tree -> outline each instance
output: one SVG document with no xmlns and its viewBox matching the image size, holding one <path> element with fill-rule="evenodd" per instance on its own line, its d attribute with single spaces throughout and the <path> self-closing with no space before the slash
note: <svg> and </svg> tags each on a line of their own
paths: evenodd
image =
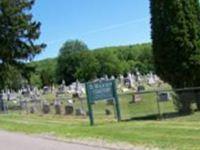
<svg viewBox="0 0 200 150">
<path fill-rule="evenodd" d="M 98 60 L 100 67 L 98 74 L 98 77 L 103 77 L 104 75 L 113 76 L 111 75 L 118 76 L 120 74 L 124 73 L 125 66 L 122 65 L 125 64 L 121 61 L 119 59 L 116 54 L 115 54 L 111 51 L 97 51 L 95 55 L 96 55 L 96 59 Z"/>
<path fill-rule="evenodd" d="M 76 54 L 78 59 L 79 59 L 80 64 L 81 65 L 77 66 L 77 70 L 76 71 L 75 76 L 78 80 L 82 82 L 86 82 L 92 80 L 94 80 L 98 75 L 100 67 L 99 61 L 95 58 L 94 53 L 90 51 L 82 51 Z"/>
<path fill-rule="evenodd" d="M 31 78 L 30 82 L 32 86 L 33 85 L 39 87 L 48 86 L 46 85 L 51 86 L 52 86 L 54 82 L 55 84 L 56 79 L 55 74 L 55 70 L 57 62 L 57 59 L 52 59 L 50 58 L 42 60 L 36 62 L 32 62 L 26 65 L 29 67 L 35 68 L 34 72 L 31 73 L 30 80 Z"/>
<path fill-rule="evenodd" d="M 39 38 L 40 32 L 40 22 L 33 21 L 32 18 L 33 18 L 31 13 L 29 13 L 34 3 L 34 0 L 0 0 L 0 67 L 7 69 L 4 67 L 10 66 L 10 65 L 17 69 L 21 68 L 26 69 L 26 67 L 18 67 L 23 65 L 25 60 L 31 60 L 33 59 L 35 55 L 39 54 L 41 51 L 45 46 L 45 44 L 35 44 L 35 41 Z M 0 84 L 5 85 L 3 80 L 0 83 Z M 10 76 L 3 76 L 3 79 L 4 79 Z M 12 79 L 7 79 L 10 80 L 14 80 Z M 0 70 L 3 71 L 5 70 Z"/>
<path fill-rule="evenodd" d="M 196 86 L 200 85 L 200 56 L 200 22 L 199 17 L 200 13 L 199 0 L 168 0 L 164 1 L 158 0 L 150 0 L 151 12 L 151 26 L 152 30 L 153 50 L 155 69 L 158 75 L 165 81 L 171 84 L 173 88 L 180 88 Z M 179 95 L 179 111 L 187 113 L 191 111 L 190 106 L 192 100 L 186 100 Z"/>
<path fill-rule="evenodd" d="M 115 53 L 120 60 L 120 61 L 125 63 L 123 65 L 125 73 L 130 72 L 134 72 L 137 70 L 141 72 L 139 73 L 146 74 L 150 72 L 150 71 L 154 71 L 152 55 L 152 51 L 151 44 L 136 44 L 135 46 L 131 45 L 127 46 L 119 47 L 115 50 Z M 125 66 L 129 65 L 128 66 L 128 67 Z M 126 68 L 128 69 L 125 69 Z"/>
<path fill-rule="evenodd" d="M 0 68 L 0 81 L 1 81 L 0 85 L 0 89 L 11 89 L 16 90 L 20 88 L 22 86 L 23 82 L 23 78 L 21 74 L 22 74 L 19 70 L 14 67 L 10 65 L 7 64 L 5 65 L 4 66 Z"/>
<path fill-rule="evenodd" d="M 87 51 L 88 49 L 87 45 L 81 41 L 75 40 L 70 40 L 66 42 L 65 42 L 61 49 L 60 50 L 58 58 L 57 65 L 56 74 L 58 83 L 61 83 L 64 79 L 67 85 L 77 80 L 75 74 L 77 70 L 77 69 L 80 65 L 81 61 L 81 59 L 78 54 L 79 52 L 83 51 Z"/>
<path fill-rule="evenodd" d="M 36 87 L 41 88 L 43 87 L 43 84 L 41 79 L 41 75 L 39 75 L 35 73 L 33 73 L 30 78 L 30 84 Z"/>
</svg>

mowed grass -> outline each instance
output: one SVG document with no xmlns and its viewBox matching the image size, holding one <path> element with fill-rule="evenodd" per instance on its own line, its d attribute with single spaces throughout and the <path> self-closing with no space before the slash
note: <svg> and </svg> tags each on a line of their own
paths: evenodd
<svg viewBox="0 0 200 150">
<path fill-rule="evenodd" d="M 138 103 L 130 104 L 131 99 L 131 95 L 120 96 L 120 102 L 122 117 L 125 120 L 132 118 L 134 119 L 132 121 L 128 121 L 116 122 L 114 115 L 114 111 L 113 106 L 106 105 L 105 102 L 97 102 L 93 107 L 95 119 L 95 126 L 91 127 L 89 125 L 89 121 L 87 117 L 83 117 L 69 116 L 60 115 L 60 116 L 51 114 L 47 115 L 29 114 L 27 115 L 22 113 L 16 112 L 5 114 L 0 115 L 0 128 L 5 130 L 29 133 L 39 134 L 43 134 L 50 133 L 56 136 L 63 138 L 93 139 L 106 140 L 109 142 L 126 142 L 135 145 L 140 145 L 150 147 L 157 147 L 161 149 L 165 149 L 196 150 L 200 149 L 200 113 L 194 113 L 193 115 L 181 117 L 169 118 L 162 120 L 153 119 L 136 121 L 134 118 L 142 118 L 146 116 L 157 115 L 157 104 L 155 100 L 155 95 L 146 94 L 142 97 L 142 101 Z M 161 112 L 169 113 L 175 111 L 172 100 L 165 103 L 161 103 Z M 108 116 L 105 116 L 104 111 L 105 107 L 112 111 L 112 115 Z M 80 106 L 80 102 L 77 102 L 76 107 Z"/>
</svg>

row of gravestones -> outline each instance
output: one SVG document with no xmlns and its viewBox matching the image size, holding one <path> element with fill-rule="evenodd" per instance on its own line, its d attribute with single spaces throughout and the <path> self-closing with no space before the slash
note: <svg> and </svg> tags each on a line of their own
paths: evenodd
<svg viewBox="0 0 200 150">
<path fill-rule="evenodd" d="M 32 114 L 37 112 L 35 111 L 37 111 L 39 107 L 37 108 L 41 103 L 41 101 L 35 101 L 37 100 L 31 101 L 29 101 L 29 102 L 25 100 L 26 101 L 20 101 L 20 106 L 19 106 L 21 110 L 26 110 L 28 112 L 32 113 Z M 75 115 L 78 116 L 83 116 L 88 115 L 88 112 L 86 112 L 82 109 L 81 108 L 77 109 L 74 110 L 73 103 L 72 105 L 68 104 L 67 106 L 66 104 L 64 111 L 65 109 L 65 115 L 70 115 L 74 114 L 74 112 L 75 110 Z M 45 114 L 49 114 L 51 110 L 50 110 L 51 108 L 49 104 L 47 103 L 43 103 L 42 106 L 42 112 Z M 54 105 L 55 113 L 56 114 L 62 114 L 62 111 L 60 103 L 58 103 Z M 0 94 L 0 101 L 1 111 L 5 111 L 4 108 L 5 110 L 2 97 Z M 109 109 L 105 109 L 105 115 L 110 115 L 111 113 L 111 111 Z M 113 101 L 108 101 L 107 105 L 108 104 L 109 106 L 109 104 L 113 105 Z M 32 106 L 29 107 L 29 106 L 31 102 Z"/>
<path fill-rule="evenodd" d="M 74 109 L 74 107 L 69 105 L 66 105 L 64 111 L 65 111 L 64 114 L 66 115 L 70 115 L 74 114 L 74 110 L 75 111 L 75 115 L 78 116 L 84 116 L 86 115 L 85 111 L 79 108 L 78 109 Z M 43 104 L 42 107 L 42 113 L 45 114 L 49 114 L 51 111 L 51 106 L 48 104 Z M 62 109 L 61 105 L 55 105 L 54 107 L 55 111 L 55 114 L 60 115 L 62 114 Z M 30 113 L 35 113 L 35 109 L 32 105 L 32 107 L 30 107 Z"/>
<path fill-rule="evenodd" d="M 66 105 L 65 108 L 65 115 L 70 115 L 74 114 L 74 107 L 69 105 Z M 85 112 L 83 109 L 79 108 L 77 109 L 75 109 L 75 115 L 78 116 L 84 116 L 88 115 L 88 112 Z M 46 104 L 44 106 L 43 104 L 42 111 L 45 115 L 46 114 L 50 113 L 50 106 Z M 62 114 L 62 110 L 60 105 L 56 105 L 54 106 L 55 110 L 55 114 L 60 115 Z M 112 114 L 110 110 L 106 108 L 105 111 L 105 115 L 110 115 Z"/>
</svg>

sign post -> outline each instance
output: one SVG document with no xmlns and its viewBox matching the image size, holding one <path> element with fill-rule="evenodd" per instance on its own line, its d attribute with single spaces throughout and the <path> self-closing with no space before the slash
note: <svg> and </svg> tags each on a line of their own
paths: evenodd
<svg viewBox="0 0 200 150">
<path fill-rule="evenodd" d="M 92 108 L 89 96 L 90 94 L 88 88 L 89 90 L 89 85 L 88 84 L 90 83 L 86 83 L 86 89 L 87 99 L 88 109 L 88 113 L 90 120 L 90 124 L 91 126 L 94 125 L 93 111 Z"/>
<path fill-rule="evenodd" d="M 91 126 L 94 125 L 94 119 L 93 114 L 92 105 L 95 101 L 104 100 L 108 100 L 112 99 L 115 101 L 116 113 L 118 122 L 119 121 L 121 120 L 121 116 L 120 111 L 118 98 L 117 93 L 115 80 L 102 80 L 104 81 L 90 82 L 86 83 L 86 92 L 87 96 L 88 110 L 90 112 L 88 112 L 90 120 L 90 124 Z"/>
</svg>

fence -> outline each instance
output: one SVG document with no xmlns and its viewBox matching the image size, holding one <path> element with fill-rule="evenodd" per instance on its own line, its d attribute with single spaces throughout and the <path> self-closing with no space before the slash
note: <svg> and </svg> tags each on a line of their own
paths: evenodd
<svg viewBox="0 0 200 150">
<path fill-rule="evenodd" d="M 120 97 L 121 101 L 120 101 L 122 113 L 123 115 L 123 120 L 146 120 L 159 119 L 163 118 L 167 115 L 169 115 L 177 111 L 175 106 L 172 97 L 168 91 L 168 93 L 163 91 L 162 92 L 154 91 L 147 91 L 145 92 L 139 92 L 132 94 L 121 95 Z"/>
<path fill-rule="evenodd" d="M 193 111 L 199 109 L 200 99 L 200 87 L 191 87 L 193 88 L 172 89 L 165 89 L 146 91 L 137 92 L 126 94 L 122 94 L 120 95 L 121 103 L 121 108 L 124 120 L 145 120 L 160 119 L 164 119 L 176 117 L 180 116 L 180 115 L 188 113 L 189 112 L 184 112 L 180 113 L 180 109 L 183 109 L 183 111 L 187 111 L 189 110 L 187 109 L 192 109 L 188 111 Z M 184 107 L 180 108 L 183 103 Z"/>
<path fill-rule="evenodd" d="M 119 98 L 122 120 L 128 121 L 131 120 L 150 120 L 165 119 L 179 116 L 179 115 L 176 103 L 177 103 L 176 98 L 176 93 L 178 93 L 180 97 L 187 101 L 192 101 L 191 106 L 194 110 L 198 108 L 198 102 L 200 102 L 200 86 L 195 88 L 189 88 L 179 89 L 171 90 L 173 89 L 162 90 L 142 91 L 138 92 L 120 93 L 118 94 Z M 54 101 L 56 97 L 52 95 L 44 95 L 41 99 L 35 100 L 26 100 L 10 101 L 4 102 L 4 113 L 19 113 L 30 114 L 32 113 L 40 115 L 46 113 L 46 114 L 55 115 L 55 114 L 71 116 L 85 116 L 82 118 L 87 118 L 87 102 L 85 97 L 79 98 L 73 98 L 68 94 L 64 94 L 59 97 L 61 102 L 60 107 L 60 112 L 56 109 Z M 111 100 L 109 101 L 98 101 L 93 104 L 93 109 L 95 118 L 100 121 L 105 120 L 111 121 L 115 116 L 115 111 L 113 105 L 113 101 Z M 66 106 L 70 106 L 74 109 L 69 113 L 66 114 Z M 45 102 L 48 101 L 48 107 L 46 112 L 44 111 L 45 107 Z M 69 100 L 74 102 L 69 105 Z"/>
</svg>

